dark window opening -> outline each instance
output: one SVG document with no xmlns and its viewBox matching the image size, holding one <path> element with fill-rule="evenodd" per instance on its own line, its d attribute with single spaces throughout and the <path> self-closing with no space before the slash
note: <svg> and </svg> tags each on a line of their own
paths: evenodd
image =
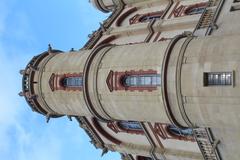
<svg viewBox="0 0 240 160">
<path fill-rule="evenodd" d="M 171 135 L 180 136 L 180 137 L 191 136 L 193 135 L 193 130 L 190 128 L 182 129 L 178 128 L 173 125 L 168 125 L 170 126 L 167 126 L 168 133 L 169 131 Z"/>
<path fill-rule="evenodd" d="M 234 0 L 234 3 L 236 3 L 240 2 L 240 0 Z"/>
<path fill-rule="evenodd" d="M 82 77 L 67 77 L 63 79 L 62 83 L 64 87 L 79 87 L 83 86 L 83 81 Z"/>
<path fill-rule="evenodd" d="M 228 85 L 232 85 L 232 72 L 217 72 L 213 73 L 211 72 L 209 73 L 204 73 L 204 86 L 219 86 L 217 85 L 223 86 Z"/>
<path fill-rule="evenodd" d="M 137 75 L 129 76 L 125 76 L 123 80 L 123 85 L 130 87 L 131 86 L 160 86 L 161 84 L 161 78 L 159 74 L 151 74 L 147 75 Z"/>
<path fill-rule="evenodd" d="M 186 10 L 185 14 L 189 15 L 202 14 L 204 11 L 206 7 L 204 6 L 200 6 L 202 7 L 194 7 L 187 10 Z"/>
<path fill-rule="evenodd" d="M 162 15 L 147 15 L 145 16 L 144 16 L 140 18 L 140 22 L 148 22 L 155 19 L 156 20 L 160 19 Z"/>
<path fill-rule="evenodd" d="M 234 11 L 239 11 L 240 9 L 240 5 L 234 5 L 236 6 L 232 6 L 230 10 L 231 12 Z"/>
<path fill-rule="evenodd" d="M 137 160 L 153 160 L 153 159 L 149 157 L 139 156 L 138 155 Z"/>
</svg>

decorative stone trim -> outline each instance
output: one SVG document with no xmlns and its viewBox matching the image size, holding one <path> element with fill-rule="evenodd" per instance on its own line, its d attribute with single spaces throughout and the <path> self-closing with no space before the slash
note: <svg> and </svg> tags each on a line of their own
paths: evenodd
<svg viewBox="0 0 240 160">
<path fill-rule="evenodd" d="M 153 133 L 159 144 L 159 145 L 163 147 L 162 143 L 161 142 L 160 138 L 164 140 L 169 139 L 174 139 L 178 140 L 187 141 L 195 142 L 194 136 L 179 136 L 175 135 L 170 132 L 169 132 L 168 128 L 169 124 L 161 123 L 156 123 L 153 125 L 150 123 L 148 123 L 149 126 Z"/>
<path fill-rule="evenodd" d="M 92 118 L 92 121 L 94 126 L 98 131 L 99 132 L 107 139 L 113 143 L 117 145 L 120 145 L 122 142 L 119 140 L 110 135 L 109 133 L 105 131 L 99 123 L 96 118 Z"/>
<path fill-rule="evenodd" d="M 175 5 L 171 13 L 169 14 L 168 19 L 172 18 L 172 17 L 176 18 L 177 17 L 187 16 L 188 15 L 188 11 L 189 11 L 194 8 L 201 7 L 206 7 L 208 6 L 208 2 L 196 3 L 197 4 L 187 5 L 180 5 L 180 6 L 178 5 L 182 2 L 178 1 Z"/>
<path fill-rule="evenodd" d="M 50 78 L 49 81 L 49 87 L 50 87 L 52 91 L 62 90 L 67 91 L 82 91 L 82 86 L 76 87 L 66 87 L 62 85 L 62 82 L 64 78 L 71 77 L 82 77 L 83 75 L 83 73 L 73 73 L 59 74 L 55 74 L 53 73 Z"/>
<path fill-rule="evenodd" d="M 124 20 L 125 18 L 126 20 L 126 17 L 133 13 L 137 11 L 137 8 L 135 7 L 131 8 L 129 10 L 124 13 L 117 19 L 116 24 L 117 27 L 121 26 L 121 25 Z"/>
<path fill-rule="evenodd" d="M 147 91 L 151 92 L 152 91 L 157 90 L 157 86 L 124 86 L 124 84 L 122 82 L 123 78 L 127 76 L 147 75 L 156 74 L 157 74 L 157 71 L 153 70 L 149 69 L 151 70 L 143 71 L 144 70 L 134 71 L 134 70 L 122 72 L 115 71 L 115 72 L 111 70 L 108 75 L 107 78 L 106 82 L 110 92 L 117 91 L 124 91 L 122 90 L 129 91 Z"/>
</svg>

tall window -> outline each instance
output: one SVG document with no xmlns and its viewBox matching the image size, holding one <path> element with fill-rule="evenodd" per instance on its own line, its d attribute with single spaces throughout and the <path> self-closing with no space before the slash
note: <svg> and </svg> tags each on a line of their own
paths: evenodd
<svg viewBox="0 0 240 160">
<path fill-rule="evenodd" d="M 193 134 L 193 130 L 191 128 L 181 129 L 178 128 L 173 125 L 169 125 L 168 127 L 167 125 L 167 130 L 171 135 L 180 136 L 178 137 L 192 136 Z"/>
<path fill-rule="evenodd" d="M 137 75 L 125 76 L 123 80 L 123 84 L 126 86 L 130 87 L 132 86 L 136 86 L 136 87 L 138 86 L 142 87 L 140 86 L 160 86 L 161 84 L 161 78 L 159 74 L 150 74 L 148 75 Z"/>
<path fill-rule="evenodd" d="M 204 73 L 204 86 L 215 86 L 219 85 L 221 86 L 232 85 L 232 72 L 211 72 L 207 73 Z"/>
<path fill-rule="evenodd" d="M 127 130 L 138 131 L 142 131 L 142 128 L 139 122 L 133 121 L 123 121 L 119 122 L 119 127 L 122 129 Z"/>
<path fill-rule="evenodd" d="M 82 77 L 67 77 L 63 79 L 62 82 L 64 87 L 81 87 L 83 85 L 83 81 Z"/>
</svg>

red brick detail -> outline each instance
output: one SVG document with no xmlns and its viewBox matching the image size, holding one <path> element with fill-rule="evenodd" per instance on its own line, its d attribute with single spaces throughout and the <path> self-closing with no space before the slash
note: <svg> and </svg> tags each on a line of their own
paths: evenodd
<svg viewBox="0 0 240 160">
<path fill-rule="evenodd" d="M 156 42 L 161 34 L 161 32 L 158 32 L 153 41 L 154 42 Z"/>
<path fill-rule="evenodd" d="M 180 5 L 179 7 L 180 2 L 177 2 L 175 6 L 172 11 L 168 17 L 168 19 L 172 18 L 172 17 L 176 18 L 177 17 L 187 16 L 188 14 L 187 12 L 194 8 L 203 7 L 207 7 L 208 3 L 207 2 L 199 3 L 191 5 Z"/>
<path fill-rule="evenodd" d="M 108 75 L 106 82 L 108 87 L 111 93 L 113 90 L 113 82 L 114 84 L 113 80 L 114 72 L 111 70 Z"/>
<path fill-rule="evenodd" d="M 145 75 L 150 74 L 157 74 L 157 71 L 153 70 L 144 71 L 142 70 L 137 71 L 131 70 L 132 71 L 118 72 L 114 72 L 114 83 L 113 90 L 118 91 L 122 90 L 129 91 L 150 91 L 150 92 L 154 90 L 157 90 L 157 86 L 124 86 L 123 81 L 124 77 L 129 76 Z"/>
<path fill-rule="evenodd" d="M 160 145 L 162 145 L 160 138 L 164 139 L 162 140 L 169 139 L 173 139 L 186 141 L 190 141 L 195 142 L 194 137 L 192 136 L 179 136 L 172 134 L 168 131 L 167 126 L 168 128 L 169 124 L 155 123 L 153 126 L 150 122 L 149 124 L 149 128 L 150 127 L 155 137 Z"/>
<path fill-rule="evenodd" d="M 62 84 L 63 79 L 69 77 L 81 77 L 84 75 L 81 73 L 75 73 L 59 74 L 55 74 L 53 73 L 50 78 L 49 81 L 49 87 L 50 87 L 52 91 L 60 90 L 69 91 L 82 91 L 82 87 L 64 87 Z"/>
<path fill-rule="evenodd" d="M 141 21 L 144 17 L 153 16 L 160 16 L 161 17 L 164 13 L 164 11 L 156 11 L 158 12 L 154 12 L 143 14 L 137 14 L 131 18 L 129 19 L 129 23 L 130 25 L 138 23 L 143 23 Z"/>
<path fill-rule="evenodd" d="M 121 131 L 119 130 L 117 125 L 115 125 L 117 124 L 113 122 L 109 122 L 108 124 L 107 122 L 107 127 L 111 129 L 113 132 L 118 133 Z"/>
<path fill-rule="evenodd" d="M 96 118 L 92 118 L 92 122 L 94 126 L 97 130 L 99 133 L 100 133 L 107 139 L 115 144 L 120 145 L 122 142 L 114 137 L 104 130 L 105 129 L 101 127 L 103 126 L 101 126 Z"/>
<path fill-rule="evenodd" d="M 178 1 L 175 5 L 172 11 L 168 17 L 169 20 L 174 14 L 174 17 L 178 16 L 178 15 L 181 10 L 179 10 L 183 7 L 179 6 L 181 7 L 178 7 L 180 3 L 180 1 Z"/>
</svg>

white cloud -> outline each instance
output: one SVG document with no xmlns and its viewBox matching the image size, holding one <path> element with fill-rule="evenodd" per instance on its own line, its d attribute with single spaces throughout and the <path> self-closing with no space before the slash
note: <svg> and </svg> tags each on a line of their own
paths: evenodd
<svg viewBox="0 0 240 160">
<path fill-rule="evenodd" d="M 11 14 L 10 9 L 13 4 L 3 0 L 1 0 L 0 3 L 0 72 L 1 76 L 0 81 L 0 86 L 1 90 L 0 95 L 0 154 L 1 160 L 25 160 L 29 159 L 42 160 L 57 160 L 62 159 L 58 156 L 60 156 L 62 145 L 58 139 L 51 132 L 51 130 L 45 128 L 40 135 L 35 127 L 32 128 L 29 126 L 33 126 L 36 118 L 34 114 L 30 115 L 26 118 L 27 105 L 17 94 L 21 88 L 21 77 L 19 74 L 19 69 L 25 65 L 26 59 L 29 59 L 29 55 L 24 55 L 24 49 L 8 44 L 3 37 L 9 34 L 13 37 L 20 41 L 30 40 L 34 39 L 31 33 L 29 33 L 30 28 L 26 14 L 22 13 L 18 15 L 14 10 L 16 18 L 18 19 L 11 24 L 5 20 L 10 19 L 9 14 Z M 12 47 L 8 49 L 8 45 Z M 23 122 L 27 120 L 30 122 Z M 38 136 L 35 136 L 37 132 Z"/>
</svg>

